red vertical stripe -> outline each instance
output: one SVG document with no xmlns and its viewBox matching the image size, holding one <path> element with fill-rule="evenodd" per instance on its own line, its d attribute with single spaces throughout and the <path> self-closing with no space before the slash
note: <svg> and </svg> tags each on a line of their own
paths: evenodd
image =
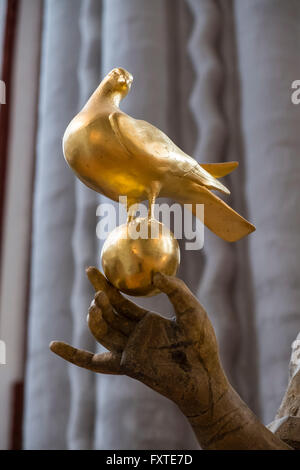
<svg viewBox="0 0 300 470">
<path fill-rule="evenodd" d="M 12 408 L 11 419 L 11 425 L 10 446 L 10 450 L 22 450 L 22 432 L 23 412 L 24 382 L 17 382 L 12 386 L 11 403 Z"/>
<path fill-rule="evenodd" d="M 24 380 L 21 379 L 11 385 L 11 390 L 10 407 L 11 411 L 10 416 L 10 435 L 9 448 L 12 450 L 18 450 L 22 449 L 23 441 L 23 420 L 24 398 Z M 27 273 L 26 296 L 24 300 L 24 339 L 23 362 L 23 375 L 25 372 L 25 367 L 27 347 L 27 327 L 29 303 L 29 296 L 31 255 L 30 254 L 28 260 Z M 35 114 L 31 117 L 35 122 L 34 143 L 36 140 L 37 125 L 38 115 L 38 110 L 36 106 Z M 31 202 L 31 208 L 33 204 L 33 195 L 34 181 L 35 165 L 34 163 L 31 182 L 32 189 Z M 39 78 L 40 68 L 39 59 L 34 72 L 35 72 Z M 28 244 L 28 253 L 31 253 L 31 237 L 29 237 Z M 16 29 L 17 17 L 17 5 L 15 5 L 15 27 Z M 30 226 L 32 226 L 32 212 L 31 210 L 30 222 Z M 42 28 L 42 21 L 39 26 Z M 37 95 L 39 90 L 37 85 Z M 36 105 L 39 103 L 37 99 Z M 40 28 L 40 35 L 42 32 Z"/>
<path fill-rule="evenodd" d="M 12 82 L 15 44 L 18 12 L 19 0 L 7 0 L 6 20 L 5 25 L 3 59 L 1 78 L 4 82 L 6 87 L 6 104 L 0 105 L 0 263 L 1 265 L 2 254 L 3 232 L 4 220 L 4 211 L 7 167 L 9 134 L 9 124 L 11 108 Z M 11 442 L 11 448 L 16 449 L 21 449 L 20 420 L 22 417 L 22 409 L 23 405 L 22 392 L 23 388 L 21 384 L 16 384 L 11 397 L 11 401 L 13 420 Z"/>
<path fill-rule="evenodd" d="M 4 44 L 3 59 L 1 79 L 5 82 L 6 88 L 6 105 L 0 105 L 0 262 L 1 264 L 1 259 L 3 235 L 3 220 L 5 196 L 5 186 L 7 163 L 7 158 L 9 134 L 9 123 L 11 107 L 11 94 L 13 70 L 13 61 L 15 41 L 16 36 L 17 18 L 19 0 L 7 0 L 6 25 L 5 23 Z"/>
</svg>

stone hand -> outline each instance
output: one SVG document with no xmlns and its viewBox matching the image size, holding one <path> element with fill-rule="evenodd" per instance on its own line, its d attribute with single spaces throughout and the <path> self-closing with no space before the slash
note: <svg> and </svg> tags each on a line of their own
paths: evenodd
<svg viewBox="0 0 300 470">
<path fill-rule="evenodd" d="M 204 309 L 182 281 L 177 278 L 169 277 L 158 273 L 154 275 L 153 282 L 158 289 L 167 294 L 174 308 L 176 316 L 169 320 L 155 313 L 147 311 L 122 296 L 103 276 L 96 268 L 89 268 L 87 274 L 97 292 L 89 310 L 88 325 L 93 335 L 109 352 L 95 354 L 75 348 L 62 342 L 52 342 L 50 347 L 52 351 L 72 363 L 96 372 L 112 374 L 124 374 L 139 380 L 177 403 L 185 413 L 193 412 L 196 406 L 205 411 L 213 394 L 218 399 L 218 392 L 226 388 L 226 380 L 219 362 L 217 343 L 212 325 Z"/>
<path fill-rule="evenodd" d="M 204 309 L 181 280 L 158 273 L 153 276 L 153 282 L 160 291 L 167 294 L 174 308 L 175 317 L 170 320 L 140 307 L 121 295 L 119 291 L 110 284 L 96 268 L 88 268 L 87 274 L 96 291 L 95 297 L 90 307 L 88 317 L 88 325 L 96 340 L 106 348 L 108 352 L 97 354 L 77 349 L 63 342 L 52 342 L 50 346 L 51 350 L 66 360 L 78 366 L 100 373 L 125 375 L 138 380 L 175 402 L 186 416 L 194 430 L 200 445 L 205 449 L 289 449 L 291 448 L 271 432 L 260 422 L 230 385 L 220 363 L 216 338 L 212 325 Z"/>
</svg>

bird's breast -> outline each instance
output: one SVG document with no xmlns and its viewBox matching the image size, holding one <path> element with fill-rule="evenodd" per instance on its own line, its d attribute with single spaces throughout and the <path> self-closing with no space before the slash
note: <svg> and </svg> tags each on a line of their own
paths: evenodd
<svg viewBox="0 0 300 470">
<path fill-rule="evenodd" d="M 64 156 L 68 164 L 80 179 L 88 186 L 94 190 L 105 195 L 114 200 L 118 200 L 120 195 L 126 195 L 133 199 L 142 200 L 147 197 L 148 189 L 143 177 L 143 173 L 138 163 L 138 159 L 133 158 L 120 143 L 110 126 L 109 120 L 101 117 L 95 120 L 88 121 L 86 116 L 79 114 L 70 124 L 67 129 L 64 136 L 63 143 Z"/>
</svg>

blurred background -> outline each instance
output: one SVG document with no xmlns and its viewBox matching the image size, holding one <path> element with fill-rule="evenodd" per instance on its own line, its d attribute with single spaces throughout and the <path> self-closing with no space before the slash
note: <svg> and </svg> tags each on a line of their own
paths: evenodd
<svg viewBox="0 0 300 470">
<path fill-rule="evenodd" d="M 61 142 L 66 125 L 79 110 L 107 72 L 118 65 L 126 68 L 135 76 L 132 91 L 120 107 L 135 117 L 149 121 L 163 130 L 184 150 L 202 163 L 237 160 L 241 166 L 226 182 L 233 192 L 227 202 L 257 226 L 257 231 L 238 243 L 228 244 L 206 231 L 204 249 L 198 252 L 183 251 L 179 276 L 184 279 L 206 308 L 216 329 L 223 363 L 232 383 L 247 403 L 265 423 L 272 421 L 287 384 L 290 347 L 300 328 L 300 222 L 299 199 L 300 175 L 300 106 L 292 103 L 292 82 L 300 78 L 300 2 L 295 0 L 30 0 L 0 0 L 0 77 L 6 85 L 6 104 L 0 104 L 0 275 L 0 339 L 6 343 L 6 365 L 0 365 L 0 449 L 193 449 L 198 447 L 191 430 L 175 405 L 134 380 L 124 377 L 98 376 L 70 365 L 51 354 L 47 346 L 52 339 L 63 340 L 90 351 L 98 349 L 86 326 L 87 310 L 93 294 L 84 273 L 86 265 L 100 265 L 101 244 L 96 237 L 96 207 L 105 199 L 82 185 L 68 168 L 63 158 Z M 170 311 L 168 303 L 162 295 L 140 302 L 164 314 Z"/>
</svg>

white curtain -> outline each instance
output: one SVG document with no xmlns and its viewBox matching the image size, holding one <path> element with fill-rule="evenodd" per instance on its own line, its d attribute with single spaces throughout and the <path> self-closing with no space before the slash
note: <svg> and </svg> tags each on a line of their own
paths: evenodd
<svg viewBox="0 0 300 470">
<path fill-rule="evenodd" d="M 279 0 L 249 1 L 235 3 L 236 29 L 239 61 L 242 105 L 241 110 L 246 177 L 245 193 L 249 208 L 249 217 L 256 222 L 258 230 L 255 236 L 249 238 L 249 254 L 253 288 L 254 314 L 257 338 L 258 373 L 259 379 L 262 415 L 267 422 L 271 420 L 287 382 L 287 365 L 291 341 L 295 338 L 300 328 L 300 273 L 298 260 L 300 244 L 300 212 L 298 206 L 300 171 L 300 136 L 298 131 L 300 122 L 300 107 L 291 103 L 291 83 L 299 77 L 300 57 L 299 52 L 300 42 L 300 3 L 296 1 L 284 2 Z"/>
<path fill-rule="evenodd" d="M 85 318 L 93 294 L 83 273 L 86 265 L 99 264 L 100 245 L 96 238 L 96 206 L 105 200 L 79 183 L 63 161 L 61 140 L 66 126 L 107 72 L 115 66 L 126 67 L 135 77 L 134 87 L 121 108 L 135 117 L 147 120 L 164 130 L 181 147 L 201 162 L 238 160 L 241 166 L 227 182 L 232 190 L 230 204 L 257 225 L 257 232 L 245 240 L 230 246 L 206 231 L 204 250 L 199 252 L 183 252 L 180 274 L 207 309 L 217 331 L 223 363 L 231 380 L 248 404 L 267 421 L 272 420 L 287 382 L 287 367 L 291 344 L 300 325 L 299 298 L 300 272 L 297 261 L 300 244 L 300 222 L 297 207 L 297 192 L 300 176 L 298 150 L 300 110 L 290 102 L 290 84 L 298 78 L 300 37 L 300 4 L 295 0 L 284 2 L 277 0 L 151 0 L 46 0 L 44 9 L 34 213 L 33 245 L 24 427 L 26 449 L 87 449 L 189 449 L 198 448 L 195 439 L 184 418 L 173 404 L 136 381 L 123 377 L 97 376 L 69 365 L 48 351 L 48 343 L 54 339 L 67 341 L 79 347 L 94 350 L 96 346 L 87 328 Z M 139 301 L 162 313 L 170 312 L 169 304 L 163 296 Z"/>
</svg>

